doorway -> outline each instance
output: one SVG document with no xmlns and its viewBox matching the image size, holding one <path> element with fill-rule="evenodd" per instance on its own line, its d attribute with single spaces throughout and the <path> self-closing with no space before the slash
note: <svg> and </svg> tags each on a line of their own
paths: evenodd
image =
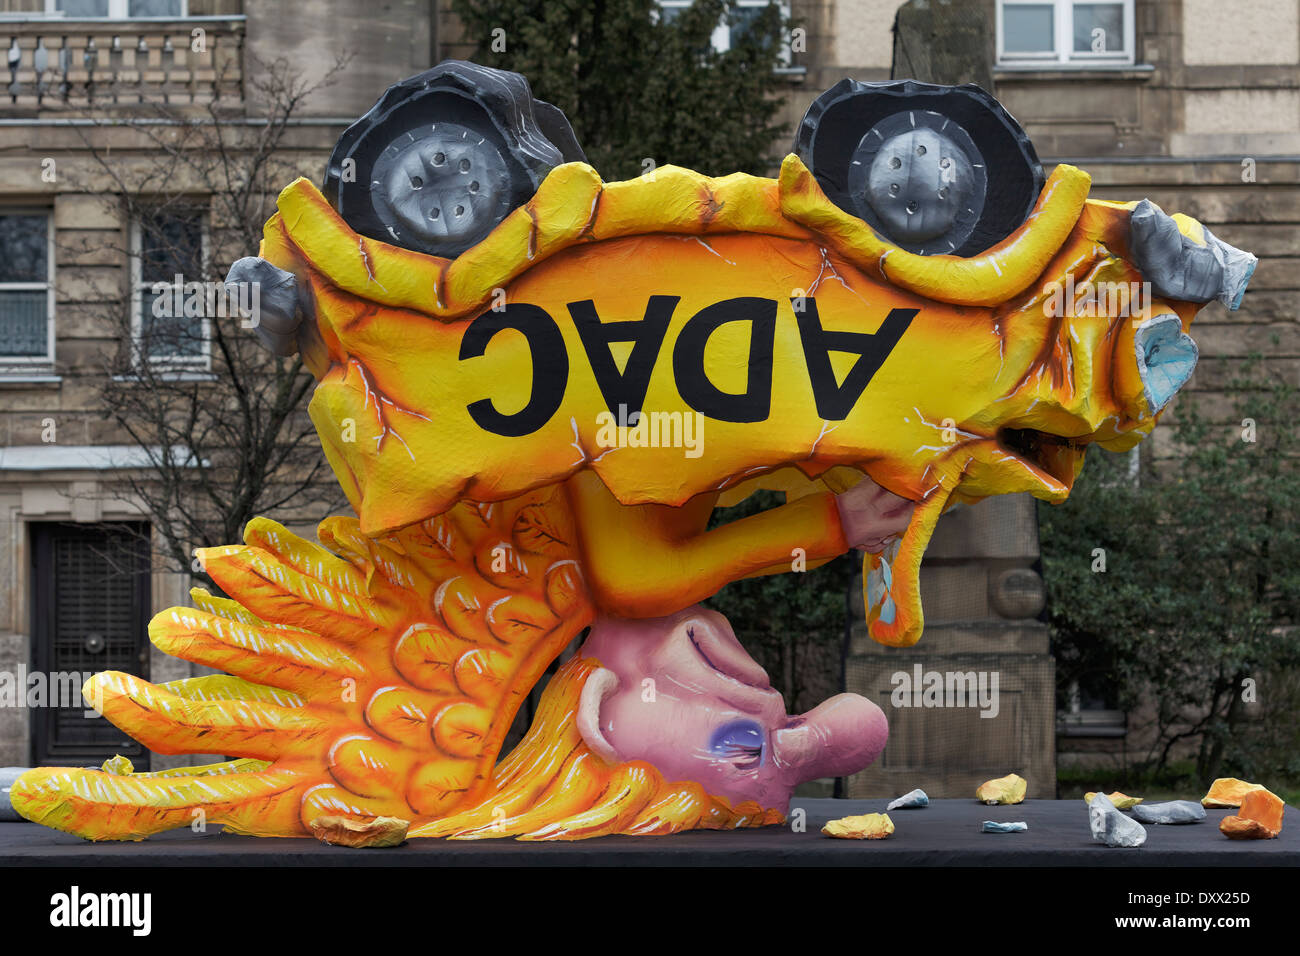
<svg viewBox="0 0 1300 956">
<path fill-rule="evenodd" d="M 81 682 L 98 671 L 116 670 L 147 678 L 149 661 L 147 627 L 150 605 L 149 527 L 146 523 L 84 524 L 53 522 L 30 522 L 32 564 L 32 663 L 34 675 L 44 675 L 46 697 L 31 710 L 32 765 L 95 766 L 118 753 L 131 759 L 137 770 L 148 770 L 148 751 L 106 720 L 94 714 L 80 696 Z"/>
</svg>

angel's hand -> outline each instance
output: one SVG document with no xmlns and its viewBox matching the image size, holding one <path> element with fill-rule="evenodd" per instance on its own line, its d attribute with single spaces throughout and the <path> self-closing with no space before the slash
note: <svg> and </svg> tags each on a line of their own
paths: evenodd
<svg viewBox="0 0 1300 956">
<path fill-rule="evenodd" d="M 881 553 L 891 541 L 903 534 L 909 523 L 916 504 L 910 500 L 896 495 L 867 478 L 835 497 L 844 536 L 850 546 L 858 550 L 876 554 Z"/>
</svg>

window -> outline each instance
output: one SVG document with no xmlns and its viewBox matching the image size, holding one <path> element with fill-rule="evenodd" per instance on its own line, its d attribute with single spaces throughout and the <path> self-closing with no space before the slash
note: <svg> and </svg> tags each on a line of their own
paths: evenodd
<svg viewBox="0 0 1300 956">
<path fill-rule="evenodd" d="M 1128 731 L 1127 713 L 1119 707 L 1118 695 L 1111 672 L 1098 668 L 1065 682 L 1063 687 L 1058 689 L 1057 734 L 1066 737 L 1124 737 Z"/>
<path fill-rule="evenodd" d="M 998 62 L 1003 65 L 1046 67 L 1060 65 L 1128 65 L 1134 62 L 1135 33 L 1133 0 L 1105 2 L 1080 2 L 1076 0 L 997 0 Z"/>
<path fill-rule="evenodd" d="M 733 38 L 738 38 L 751 30 L 766 7 L 772 5 L 776 7 L 782 20 L 787 21 L 790 16 L 790 8 L 788 3 L 769 0 L 737 0 L 724 15 L 723 19 L 714 30 L 711 39 L 712 47 L 719 52 L 725 52 L 731 48 Z M 660 22 L 671 23 L 684 10 L 692 5 L 693 0 L 658 0 Z M 779 59 L 783 68 L 791 68 L 791 38 L 783 32 L 781 36 L 772 38 L 779 46 Z"/>
<path fill-rule="evenodd" d="M 206 240 L 202 214 L 171 211 L 150 215 L 135 222 L 132 232 L 132 331 L 140 360 L 191 368 L 206 368 L 209 363 L 208 321 L 211 283 L 205 283 Z"/>
<path fill-rule="evenodd" d="M 46 12 L 72 18 L 105 18 L 118 19 L 141 18 L 184 18 L 187 14 L 188 0 L 45 0 Z"/>
<path fill-rule="evenodd" d="M 0 210 L 0 361 L 7 365 L 47 365 L 53 362 L 53 302 L 51 274 L 53 256 L 51 219 L 48 211 Z"/>
</svg>

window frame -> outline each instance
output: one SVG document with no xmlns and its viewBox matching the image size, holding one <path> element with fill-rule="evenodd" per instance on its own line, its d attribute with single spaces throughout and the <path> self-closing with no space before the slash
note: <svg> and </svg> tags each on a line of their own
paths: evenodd
<svg viewBox="0 0 1300 956">
<path fill-rule="evenodd" d="M 151 355 L 145 350 L 143 338 L 143 320 L 142 309 L 146 292 L 152 293 L 153 282 L 146 282 L 143 277 L 143 226 L 139 217 L 132 216 L 129 227 L 130 334 L 133 360 L 132 367 L 137 367 L 141 361 L 147 361 L 151 367 L 162 371 L 191 372 L 207 372 L 211 370 L 211 316 L 202 315 L 201 356 Z M 201 271 L 206 275 L 210 264 L 210 241 L 208 211 L 197 204 L 192 211 L 199 222 Z M 182 214 L 178 212 L 175 218 L 181 218 Z"/>
<path fill-rule="evenodd" d="M 24 372 L 53 369 L 55 357 L 55 274 L 56 268 L 55 255 L 54 210 L 48 206 L 14 205 L 0 206 L 0 215 L 33 215 L 44 216 L 46 220 L 46 280 L 42 283 L 18 282 L 14 283 L 0 282 L 0 291 L 38 291 L 43 288 L 46 293 L 46 353 L 41 356 L 23 356 L 0 353 L 0 369 L 11 372 Z"/>
<path fill-rule="evenodd" d="M 1041 69 L 1113 68 L 1132 67 L 1136 61 L 1135 0 L 996 0 L 996 66 L 1003 67 L 1036 68 Z M 1073 48 L 1074 10 L 1077 5 L 1097 3 L 1121 4 L 1125 51 L 1096 53 L 1089 51 L 1074 52 Z M 1007 52 L 1004 48 L 1005 39 L 1004 12 L 1007 6 L 1051 6 L 1053 10 L 1053 50 L 1049 52 Z"/>
<path fill-rule="evenodd" d="M 129 13 L 129 0 L 107 0 L 108 6 L 108 14 L 104 17 L 68 17 L 67 14 L 57 8 L 58 0 L 46 0 L 44 5 L 46 15 L 52 17 L 63 17 L 76 20 L 83 19 L 97 19 L 126 21 L 143 20 L 171 20 L 188 18 L 188 8 L 189 0 L 179 0 L 180 12 L 177 16 L 157 17 L 132 17 Z"/>
<path fill-rule="evenodd" d="M 731 25 L 727 22 L 725 12 L 723 18 L 714 29 L 710 39 L 710 45 L 715 52 L 724 53 L 730 51 L 731 33 Z M 791 17 L 791 8 L 789 0 L 735 0 L 736 6 L 762 9 L 773 3 L 776 6 L 783 20 L 788 21 Z M 788 71 L 796 68 L 793 63 L 792 37 L 784 30 L 780 50 L 778 71 Z M 694 0 L 656 0 L 654 12 L 657 20 L 659 9 L 673 9 L 684 10 L 692 6 Z"/>
</svg>

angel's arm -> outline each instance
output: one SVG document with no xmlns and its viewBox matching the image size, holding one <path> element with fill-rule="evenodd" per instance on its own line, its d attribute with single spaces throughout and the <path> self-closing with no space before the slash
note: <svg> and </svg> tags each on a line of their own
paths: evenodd
<svg viewBox="0 0 1300 956">
<path fill-rule="evenodd" d="M 788 503 L 709 530 L 703 530 L 714 503 L 706 497 L 677 508 L 656 505 L 621 505 L 595 474 L 580 471 L 565 486 L 576 521 L 585 570 L 597 604 L 608 613 L 630 617 L 663 616 L 710 597 L 727 584 L 746 577 L 791 570 L 797 558 L 806 566 L 817 566 L 855 546 L 870 546 L 905 528 L 912 505 L 868 481 L 840 496 L 827 492 L 808 495 Z"/>
</svg>

